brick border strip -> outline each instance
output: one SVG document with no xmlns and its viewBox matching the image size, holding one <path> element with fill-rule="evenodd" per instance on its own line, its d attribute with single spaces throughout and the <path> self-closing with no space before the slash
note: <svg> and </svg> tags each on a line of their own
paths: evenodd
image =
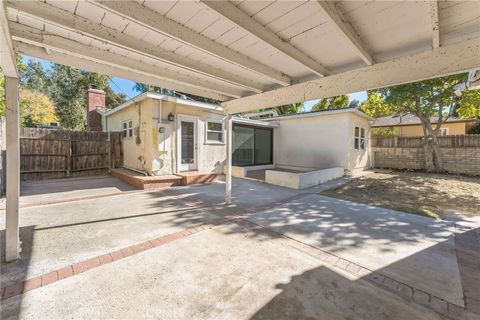
<svg viewBox="0 0 480 320">
<path fill-rule="evenodd" d="M 22 281 L 4 287 L 1 296 L 1 301 L 27 292 L 62 280 L 98 267 L 160 246 L 178 239 L 184 238 L 188 236 L 205 230 L 212 229 L 217 226 L 222 224 L 224 220 L 218 220 L 208 224 L 204 224 L 194 227 L 185 229 L 172 233 L 126 247 L 119 250 L 91 258 L 87 260 L 75 263 L 59 269 Z"/>
<path fill-rule="evenodd" d="M 357 263 L 340 257 L 330 252 L 313 245 L 310 245 L 296 239 L 257 223 L 253 222 L 242 216 L 242 214 L 255 212 L 261 210 L 267 210 L 279 205 L 285 204 L 312 194 L 302 193 L 283 199 L 272 202 L 261 206 L 244 209 L 240 208 L 232 208 L 232 217 L 224 220 L 232 222 L 251 228 L 260 228 L 270 235 L 288 241 L 288 244 L 307 254 L 316 258 L 323 262 L 359 277 L 383 289 L 393 293 L 404 299 L 426 307 L 442 315 L 455 320 L 462 320 L 467 319 L 472 320 L 476 319 L 480 320 L 480 314 L 453 303 L 447 301 L 434 295 L 417 288 L 407 285 L 379 272 L 364 267 Z M 184 199 L 184 195 L 176 193 L 175 190 L 169 190 L 166 193 L 188 205 L 209 205 L 201 200 Z M 213 208 L 217 206 L 210 206 Z"/>
<path fill-rule="evenodd" d="M 401 282 L 379 272 L 366 268 L 355 262 L 340 257 L 330 252 L 324 250 L 313 245 L 307 244 L 298 240 L 246 219 L 240 217 L 232 220 L 241 225 L 262 229 L 270 235 L 287 241 L 287 244 L 325 263 L 354 275 L 375 285 L 376 286 L 393 293 L 404 299 L 426 307 L 442 315 L 454 320 L 475 319 L 480 319 L 480 315 L 456 304 L 447 301 L 434 295 Z"/>
</svg>

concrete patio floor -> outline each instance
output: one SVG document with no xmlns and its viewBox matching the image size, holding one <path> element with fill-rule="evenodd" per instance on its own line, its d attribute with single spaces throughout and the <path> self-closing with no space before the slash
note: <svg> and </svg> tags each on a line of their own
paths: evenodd
<svg viewBox="0 0 480 320">
<path fill-rule="evenodd" d="M 1 319 L 134 318 L 193 319 L 443 319 L 443 316 L 479 318 L 471 311 L 461 313 L 458 309 L 464 306 L 461 271 L 456 259 L 453 223 L 346 202 L 317 195 L 322 189 L 342 182 L 336 180 L 325 186 L 297 191 L 246 180 L 234 179 L 233 198 L 235 205 L 228 208 L 222 205 L 224 184 L 220 183 L 149 191 L 133 191 L 108 176 L 83 181 L 77 188 L 64 189 L 61 184 L 71 184 L 68 180 L 53 182 L 45 199 L 37 192 L 32 191 L 22 200 L 26 205 L 20 213 L 22 247 L 21 261 L 2 265 L 2 291 L 29 279 L 42 279 L 38 285 L 28 282 L 32 289 L 26 293 L 2 297 Z M 406 298 L 401 288 L 413 290 L 410 294 L 428 293 L 429 300 L 422 304 L 421 297 Z M 73 274 L 60 281 L 60 271 L 72 265 Z M 185 231 L 203 225 L 213 226 L 194 233 Z M 111 259 L 120 249 L 125 254 L 120 260 Z M 148 244 L 148 249 L 135 250 L 139 243 Z M 43 283 L 53 273 L 57 277 L 55 281 Z M 0 224 L 4 238 L 4 218 L 2 214 Z M 436 310 L 435 299 L 443 302 Z M 77 266 L 87 266 L 77 273 Z M 134 248 L 127 255 L 125 248 Z M 94 188 L 97 179 L 99 189 Z"/>
</svg>

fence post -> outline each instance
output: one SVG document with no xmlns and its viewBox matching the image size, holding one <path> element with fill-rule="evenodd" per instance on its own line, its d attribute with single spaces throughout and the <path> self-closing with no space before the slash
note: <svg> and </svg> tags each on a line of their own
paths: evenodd
<svg viewBox="0 0 480 320">
<path fill-rule="evenodd" d="M 72 153 L 71 146 L 71 139 L 69 136 L 68 143 L 67 155 L 66 162 L 67 160 L 66 173 L 67 178 L 71 177 L 70 176 L 71 162 L 71 151 Z"/>
<path fill-rule="evenodd" d="M 108 161 L 108 169 L 109 175 L 111 172 L 111 166 L 112 168 L 111 161 L 111 145 L 110 132 L 107 132 L 107 143 Z"/>
</svg>

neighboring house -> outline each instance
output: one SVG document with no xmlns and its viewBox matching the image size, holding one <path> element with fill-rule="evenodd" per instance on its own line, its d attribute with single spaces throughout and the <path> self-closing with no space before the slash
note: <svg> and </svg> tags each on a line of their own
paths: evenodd
<svg viewBox="0 0 480 320">
<path fill-rule="evenodd" d="M 221 173 L 224 168 L 226 157 L 224 115 L 221 106 L 204 103 L 153 93 L 143 93 L 118 107 L 103 114 L 103 127 L 105 131 L 123 131 L 124 167 L 154 175 L 169 175 L 189 171 Z M 278 168 L 302 171 L 309 171 L 340 166 L 343 172 L 349 173 L 369 167 L 370 123 L 372 118 L 355 109 L 341 109 L 274 117 L 261 120 L 253 120 L 237 117 L 233 118 L 233 153 L 232 162 L 235 176 L 244 176 L 237 173 L 246 168 L 250 170 L 269 168 Z"/>
<path fill-rule="evenodd" d="M 401 115 L 393 115 L 375 119 L 372 123 L 371 128 L 388 128 L 392 130 L 393 134 L 400 136 L 422 136 L 424 135 L 422 126 L 419 118 L 409 113 L 405 113 Z M 449 119 L 441 125 L 440 132 L 441 135 L 463 135 L 467 134 L 468 130 L 480 122 L 480 119 L 462 119 L 454 117 L 449 117 Z M 434 126 L 434 129 L 438 121 L 438 117 L 431 117 L 430 120 Z"/>
<path fill-rule="evenodd" d="M 104 90 L 90 88 L 87 93 L 87 131 L 102 131 L 102 115 L 105 111 L 106 101 L 106 94 Z"/>
</svg>

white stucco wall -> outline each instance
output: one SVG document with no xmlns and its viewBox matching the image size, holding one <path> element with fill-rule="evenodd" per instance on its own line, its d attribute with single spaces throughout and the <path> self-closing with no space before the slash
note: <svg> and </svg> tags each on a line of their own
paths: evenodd
<svg viewBox="0 0 480 320">
<path fill-rule="evenodd" d="M 135 137 L 123 139 L 124 155 L 124 166 L 145 171 L 153 175 L 167 175 L 177 172 L 177 161 L 178 115 L 193 116 L 197 118 L 197 161 L 198 171 L 221 173 L 226 157 L 225 143 L 217 144 L 207 143 L 205 139 L 206 131 L 206 121 L 221 121 L 224 116 L 221 112 L 202 109 L 197 107 L 150 98 L 146 98 L 119 111 L 108 116 L 104 120 L 104 128 L 111 131 L 121 131 L 121 122 L 132 119 L 134 127 L 140 126 L 140 137 L 142 142 L 139 146 L 135 141 Z M 174 114 L 175 122 L 168 121 L 168 113 Z M 159 133 L 159 126 L 165 127 L 165 133 Z M 224 139 L 226 134 L 224 129 Z"/>
<path fill-rule="evenodd" d="M 274 131 L 274 160 L 277 167 L 305 170 L 311 170 L 332 167 L 343 167 L 350 172 L 364 168 L 369 166 L 369 142 L 370 129 L 368 120 L 353 113 L 325 114 L 320 114 L 313 116 L 281 119 L 276 119 L 280 125 Z M 365 150 L 354 150 L 354 130 L 355 126 L 365 127 L 367 139 Z"/>
</svg>

